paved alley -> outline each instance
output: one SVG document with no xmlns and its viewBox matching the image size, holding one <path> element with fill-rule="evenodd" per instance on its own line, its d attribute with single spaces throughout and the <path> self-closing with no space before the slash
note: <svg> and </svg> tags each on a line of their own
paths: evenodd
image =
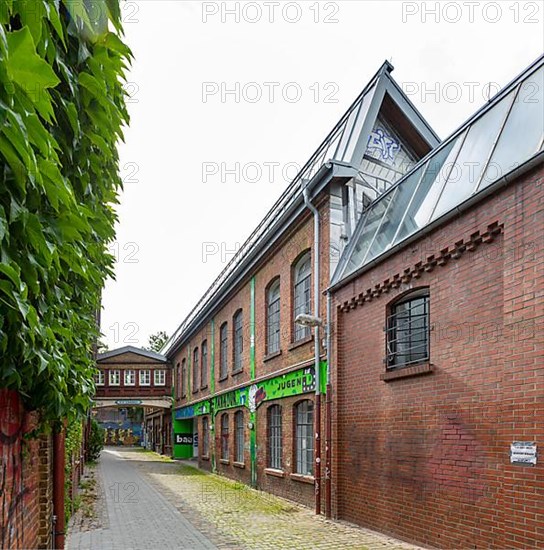
<svg viewBox="0 0 544 550">
<path fill-rule="evenodd" d="M 218 476 L 205 473 L 187 464 L 172 461 L 157 454 L 136 449 L 104 449 L 97 471 L 99 486 L 99 497 L 96 503 L 96 516 L 91 528 L 81 528 L 81 523 L 72 520 L 67 541 L 68 550 L 91 549 L 206 549 L 210 548 L 231 549 L 327 549 L 410 550 L 416 547 L 365 529 L 315 516 L 311 510 Z"/>
</svg>

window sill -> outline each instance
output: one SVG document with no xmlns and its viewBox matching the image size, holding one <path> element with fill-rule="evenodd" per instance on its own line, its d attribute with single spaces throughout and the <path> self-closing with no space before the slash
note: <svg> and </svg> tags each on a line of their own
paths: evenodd
<svg viewBox="0 0 544 550">
<path fill-rule="evenodd" d="M 275 469 L 271 468 L 265 468 L 264 470 L 264 474 L 276 477 L 283 478 L 285 477 L 285 472 L 282 470 Z"/>
<path fill-rule="evenodd" d="M 218 382 L 224 382 L 226 379 L 227 381 L 228 375 L 225 375 L 225 376 L 218 378 Z"/>
<path fill-rule="evenodd" d="M 207 456 L 203 456 L 202 455 L 201 460 L 205 461 L 209 461 L 210 459 L 209 455 L 205 455 Z"/>
<path fill-rule="evenodd" d="M 271 360 L 279 356 L 281 356 L 282 352 L 283 351 L 279 350 L 278 351 L 271 353 L 267 355 L 263 358 L 263 362 L 266 362 Z"/>
<path fill-rule="evenodd" d="M 233 462 L 233 466 L 237 468 L 244 469 L 245 469 L 245 463 L 241 462 Z"/>
<path fill-rule="evenodd" d="M 221 459 L 219 460 L 220 464 L 227 465 L 231 464 L 230 463 L 230 460 L 226 459 Z"/>
<path fill-rule="evenodd" d="M 431 374 L 435 371 L 434 365 L 429 363 L 422 364 L 416 365 L 389 370 L 387 372 L 380 374 L 380 379 L 385 382 L 406 378 L 423 375 Z"/>
<path fill-rule="evenodd" d="M 199 389 L 193 389 L 192 392 L 192 394 L 197 394 L 199 391 Z"/>
<path fill-rule="evenodd" d="M 200 390 L 202 391 L 208 388 L 208 385 L 207 384 L 203 386 L 201 386 Z"/>
<path fill-rule="evenodd" d="M 232 371 L 231 375 L 234 376 L 244 372 L 242 367 L 242 369 L 239 369 L 235 371 Z"/>
<path fill-rule="evenodd" d="M 294 342 L 289 345 L 288 350 L 290 351 L 295 349 L 308 343 L 313 341 L 313 334 L 309 336 L 304 338 L 300 340 Z"/>
<path fill-rule="evenodd" d="M 294 473 L 290 473 L 290 478 L 294 481 L 300 482 L 308 484 L 314 484 L 314 477 L 309 475 L 305 475 Z"/>
</svg>

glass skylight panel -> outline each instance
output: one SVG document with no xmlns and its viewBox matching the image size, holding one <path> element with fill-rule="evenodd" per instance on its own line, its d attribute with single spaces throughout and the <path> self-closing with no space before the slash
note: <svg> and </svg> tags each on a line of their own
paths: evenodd
<svg viewBox="0 0 544 550">
<path fill-rule="evenodd" d="M 480 184 L 481 190 L 508 173 L 515 168 L 522 162 L 532 157 L 538 151 L 544 137 L 544 67 L 542 67 L 521 84 L 520 90 L 484 176 Z"/>
<path fill-rule="evenodd" d="M 517 91 L 512 91 L 496 105 L 488 111 L 471 126 L 466 139 L 451 171 L 441 196 L 431 218 L 435 219 L 462 202 L 474 193 L 500 131 L 514 99 Z"/>
<path fill-rule="evenodd" d="M 357 112 L 357 117 L 351 131 L 351 138 L 345 146 L 345 150 L 341 156 L 336 157 L 349 163 L 352 159 L 353 154 L 365 120 L 367 115 L 370 104 L 375 90 L 374 86 L 364 97 L 360 103 L 359 109 L 355 109 Z"/>
</svg>

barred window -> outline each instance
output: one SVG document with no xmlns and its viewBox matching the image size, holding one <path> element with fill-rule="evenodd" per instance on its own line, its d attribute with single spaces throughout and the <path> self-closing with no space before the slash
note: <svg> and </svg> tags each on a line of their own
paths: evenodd
<svg viewBox="0 0 544 550">
<path fill-rule="evenodd" d="M 207 340 L 203 340 L 201 347 L 201 387 L 202 389 L 206 388 L 208 384 L 207 379 L 208 381 L 208 355 Z"/>
<path fill-rule="evenodd" d="M 186 360 L 185 357 L 182 361 L 181 372 L 181 396 L 182 398 L 186 397 L 187 383 L 187 375 Z"/>
<path fill-rule="evenodd" d="M 242 310 L 238 310 L 235 314 L 233 318 L 233 372 L 236 372 L 242 370 L 243 337 L 243 314 Z"/>
<path fill-rule="evenodd" d="M 244 463 L 244 415 L 242 410 L 236 412 L 234 416 L 235 434 L 235 461 L 239 463 Z"/>
<path fill-rule="evenodd" d="M 429 294 L 428 289 L 422 289 L 405 296 L 391 306 L 387 320 L 386 332 L 387 356 L 386 360 L 387 368 L 392 369 L 408 366 L 429 360 Z"/>
<path fill-rule="evenodd" d="M 220 374 L 220 380 L 226 378 L 228 373 L 228 360 L 227 356 L 228 350 L 228 333 L 227 324 L 226 322 L 221 325 L 220 330 Z"/>
<path fill-rule="evenodd" d="M 271 285 L 268 290 L 267 295 L 267 354 L 271 354 L 280 351 L 280 280 L 278 277 Z"/>
<path fill-rule="evenodd" d="M 299 314 L 307 314 L 311 313 L 311 309 L 310 305 L 311 301 L 311 257 L 310 252 L 306 252 L 297 262 L 294 269 L 294 312 L 293 321 Z M 310 327 L 301 325 L 294 323 L 294 342 L 310 336 Z"/>
<path fill-rule="evenodd" d="M 205 458 L 209 456 L 209 420 L 206 416 L 202 418 L 202 454 Z"/>
<path fill-rule="evenodd" d="M 193 353 L 192 378 L 192 389 L 193 393 L 198 391 L 199 387 L 198 380 L 200 366 L 199 368 L 199 351 L 198 347 L 195 347 Z"/>
<path fill-rule="evenodd" d="M 282 410 L 280 405 L 273 405 L 269 407 L 267 412 L 268 416 L 268 467 L 271 468 L 281 470 L 282 468 Z"/>
<path fill-rule="evenodd" d="M 221 418 L 221 459 L 225 460 L 229 460 L 229 423 L 228 414 L 224 413 Z"/>
<path fill-rule="evenodd" d="M 295 420 L 296 424 L 295 435 L 296 457 L 296 473 L 304 475 L 313 475 L 313 450 L 314 437 L 313 414 L 313 402 L 306 400 L 297 404 L 295 410 Z"/>
</svg>

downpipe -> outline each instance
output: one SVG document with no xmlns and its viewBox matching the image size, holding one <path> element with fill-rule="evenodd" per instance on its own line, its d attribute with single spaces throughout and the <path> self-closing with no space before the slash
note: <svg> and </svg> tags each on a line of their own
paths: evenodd
<svg viewBox="0 0 544 550">
<path fill-rule="evenodd" d="M 315 515 L 321 514 L 321 391 L 320 368 L 320 357 L 319 326 L 314 326 L 314 358 L 315 380 L 316 385 L 315 394 L 315 434 L 314 457 L 314 477 L 315 499 Z M 310 202 L 308 189 L 306 187 L 303 191 L 304 200 L 306 207 L 313 213 L 314 227 L 313 265 L 314 283 L 314 308 L 313 315 L 319 318 L 320 280 L 320 240 L 319 213 L 316 207 Z"/>
<path fill-rule="evenodd" d="M 325 413 L 326 417 L 325 434 L 325 515 L 327 519 L 331 519 L 332 497 L 331 457 L 332 447 L 332 395 L 331 372 L 332 343 L 331 332 L 331 297 L 330 292 L 326 292 L 326 299 L 327 316 L 326 327 L 327 364 L 326 383 L 326 409 Z"/>
<path fill-rule="evenodd" d="M 53 434 L 53 504 L 54 526 L 54 548 L 57 550 L 64 550 L 65 542 L 65 512 L 64 508 L 65 498 L 65 442 L 64 425 L 62 424 Z"/>
</svg>

